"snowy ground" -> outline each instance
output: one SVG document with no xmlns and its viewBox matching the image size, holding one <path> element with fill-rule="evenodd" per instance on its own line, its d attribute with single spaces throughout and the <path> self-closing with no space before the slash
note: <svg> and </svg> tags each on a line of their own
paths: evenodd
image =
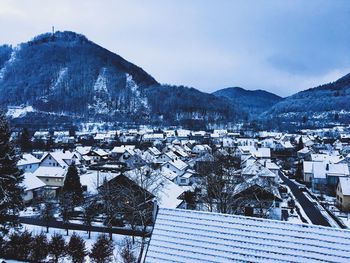
<svg viewBox="0 0 350 263">
<path fill-rule="evenodd" d="M 338 209 L 335 205 L 330 205 L 329 208 L 330 211 L 336 216 L 350 229 L 350 213 L 343 212 Z"/>
<path fill-rule="evenodd" d="M 37 235 L 41 233 L 45 233 L 47 237 L 49 241 L 54 234 L 61 234 L 65 239 L 68 244 L 71 234 L 75 233 L 84 239 L 87 251 L 90 252 L 93 245 L 96 241 L 100 233 L 95 232 L 91 232 L 91 237 L 89 240 L 87 231 L 76 231 L 70 230 L 68 236 L 66 236 L 66 230 L 62 229 L 50 228 L 48 233 L 46 233 L 46 227 L 37 226 L 22 224 L 22 227 L 20 231 L 28 230 L 30 232 L 34 235 Z M 114 257 L 112 262 L 123 262 L 120 257 L 120 252 L 122 248 L 125 238 L 132 238 L 132 237 L 121 235 L 113 234 L 113 243 L 115 248 L 114 251 Z M 133 246 L 133 250 L 134 254 L 137 258 L 139 254 L 141 242 L 141 237 L 135 237 L 135 245 Z M 61 262 L 67 263 L 72 261 L 68 257 L 59 261 Z M 5 261 L 9 263 L 21 262 L 22 261 L 10 260 Z M 88 255 L 85 259 L 87 263 L 91 262 Z"/>
</svg>

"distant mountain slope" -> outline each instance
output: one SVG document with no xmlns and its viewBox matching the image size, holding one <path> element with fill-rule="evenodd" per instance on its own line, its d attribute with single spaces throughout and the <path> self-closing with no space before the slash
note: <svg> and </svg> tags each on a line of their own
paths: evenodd
<svg viewBox="0 0 350 263">
<path fill-rule="evenodd" d="M 0 46 L 0 79 L 1 77 L 1 71 L 4 67 L 5 63 L 9 60 L 10 60 L 11 55 L 12 51 L 12 47 L 11 47 L 7 45 L 4 45 Z"/>
<path fill-rule="evenodd" d="M 252 116 L 256 116 L 267 110 L 277 103 L 283 100 L 280 96 L 274 94 L 263 90 L 246 90 L 242 88 L 238 87 L 233 87 L 231 88 L 227 88 L 219 90 L 213 93 L 215 96 L 227 98 L 232 105 L 237 106 L 247 112 Z"/>
<path fill-rule="evenodd" d="M 142 69 L 119 56 L 95 44 L 82 35 L 72 32 L 56 32 L 55 34 L 47 33 L 36 37 L 31 41 L 22 44 L 15 48 L 0 46 L 0 103 L 1 107 L 23 105 L 32 107 L 30 113 L 20 114 L 21 118 L 28 115 L 32 116 L 37 119 L 42 115 L 55 115 L 70 118 L 88 119 L 94 121 L 100 120 L 150 123 L 160 121 L 171 124 L 189 120 L 216 121 L 230 121 L 236 119 L 235 111 L 229 103 L 212 95 L 184 87 L 162 86 L 151 76 Z"/>
<path fill-rule="evenodd" d="M 275 119 L 277 118 L 283 121 L 300 122 L 312 121 L 322 123 L 330 123 L 335 122 L 348 123 L 350 119 L 350 73 L 334 82 L 299 92 L 278 103 L 262 115 L 263 118 L 271 119 Z"/>
</svg>

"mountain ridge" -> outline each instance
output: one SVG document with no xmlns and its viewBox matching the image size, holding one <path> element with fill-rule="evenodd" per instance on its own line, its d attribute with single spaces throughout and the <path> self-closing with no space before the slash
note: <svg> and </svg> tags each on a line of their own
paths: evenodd
<svg viewBox="0 0 350 263">
<path fill-rule="evenodd" d="M 275 123 L 275 120 L 292 123 L 319 123 L 323 122 L 334 123 L 350 123 L 350 73 L 333 82 L 302 91 L 285 98 L 264 90 L 248 90 L 238 87 L 232 87 L 218 90 L 210 94 L 193 88 L 161 84 L 140 67 L 126 60 L 122 57 L 96 44 L 81 34 L 69 31 L 45 33 L 15 47 L 8 45 L 0 45 L 0 107 L 23 105 L 27 110 L 12 108 L 14 119 L 19 119 L 23 123 L 45 123 L 50 126 L 60 122 L 100 121 L 168 125 L 184 125 L 190 127 L 205 128 L 211 125 L 255 121 Z"/>
<path fill-rule="evenodd" d="M 335 81 L 305 90 L 301 91 L 286 98 L 272 107 L 261 115 L 261 119 L 278 119 L 285 122 L 297 122 L 307 124 L 307 123 L 312 124 L 332 123 L 333 124 L 342 123 L 346 124 L 350 122 L 350 74 L 348 74 Z"/>
<path fill-rule="evenodd" d="M 260 114 L 268 109 L 278 102 L 284 99 L 283 98 L 273 93 L 263 90 L 247 90 L 240 87 L 231 87 L 227 88 L 221 89 L 211 93 L 216 96 L 225 98 L 233 105 L 238 105 L 242 108 L 249 113 L 250 117 L 256 117 Z"/>
</svg>

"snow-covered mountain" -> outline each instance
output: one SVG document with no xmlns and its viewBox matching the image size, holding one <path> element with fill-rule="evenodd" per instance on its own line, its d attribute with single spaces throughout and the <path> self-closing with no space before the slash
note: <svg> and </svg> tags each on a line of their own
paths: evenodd
<svg viewBox="0 0 350 263">
<path fill-rule="evenodd" d="M 284 122 L 299 123 L 308 123 L 310 124 L 314 123 L 318 125 L 322 124 L 337 123 L 350 123 L 350 74 L 347 75 L 333 82 L 303 91 L 297 93 L 281 101 L 273 106 L 267 111 L 260 116 L 264 119 Z"/>
<path fill-rule="evenodd" d="M 209 94 L 192 88 L 159 84 L 155 79 L 141 68 L 96 44 L 79 34 L 65 31 L 40 35 L 27 42 L 14 47 L 7 45 L 0 46 L 0 107 L 8 109 L 7 115 L 20 124 L 52 126 L 63 123 L 105 121 L 149 124 L 182 125 L 194 128 L 203 128 L 211 124 L 225 124 L 238 121 L 258 119 L 269 122 L 272 126 L 278 121 L 294 123 L 315 120 L 319 123 L 332 123 L 337 122 L 350 123 L 350 74 L 332 83 L 298 93 L 285 99 L 262 90 L 250 91 L 239 88 L 228 88 Z"/>
<path fill-rule="evenodd" d="M 142 69 L 119 56 L 95 44 L 82 35 L 72 32 L 56 32 L 43 34 L 26 43 L 21 44 L 14 48 L 5 45 L 0 47 L 0 102 L 2 107 L 23 105 L 32 109 L 25 114 L 13 115 L 13 117 L 34 119 L 38 122 L 41 115 L 46 122 L 48 117 L 56 116 L 54 121 L 58 121 L 57 116 L 64 116 L 65 121 L 74 120 L 94 120 L 150 123 L 161 123 L 178 124 L 196 122 L 226 122 L 235 120 L 239 116 L 232 105 L 221 98 L 189 88 L 164 85 L 159 84 L 156 80 Z"/>
</svg>

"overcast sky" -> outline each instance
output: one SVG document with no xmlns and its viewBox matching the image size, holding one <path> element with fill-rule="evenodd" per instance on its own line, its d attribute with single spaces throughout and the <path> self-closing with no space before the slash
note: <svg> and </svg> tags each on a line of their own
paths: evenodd
<svg viewBox="0 0 350 263">
<path fill-rule="evenodd" d="M 84 34 L 91 40 L 141 67 L 162 83 L 190 86 L 206 92 L 211 92 L 225 87 L 238 86 L 248 89 L 264 89 L 285 97 L 298 91 L 332 81 L 350 72 L 350 0 L 332 0 L 326 1 L 318 0 L 262 1 L 176 0 L 120 1 L 88 0 L 76 1 L 20 0 L 16 1 L 0 0 L 0 43 L 16 44 L 27 41 L 36 35 L 50 31 L 52 24 L 57 31 L 69 30 Z"/>
</svg>

